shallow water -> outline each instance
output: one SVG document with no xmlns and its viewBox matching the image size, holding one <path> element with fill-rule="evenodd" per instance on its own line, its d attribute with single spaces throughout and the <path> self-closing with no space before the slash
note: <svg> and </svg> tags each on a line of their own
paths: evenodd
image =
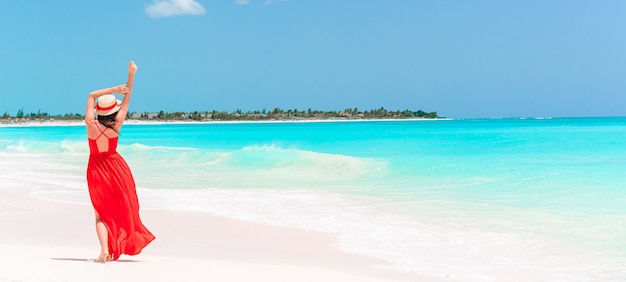
<svg viewBox="0 0 626 282">
<path fill-rule="evenodd" d="M 379 257 L 392 262 L 388 267 L 472 281 L 508 280 L 557 281 L 626 280 L 626 239 L 626 132 L 626 118 L 543 119 L 270 123 L 125 125 L 121 134 L 119 150 L 133 169 L 142 207 L 200 211 L 228 217 L 337 233 L 340 247 L 348 251 Z M 84 177 L 88 151 L 84 127 L 78 126 L 0 128 L 0 167 L 4 178 L 18 179 L 28 184 L 34 196 L 57 200 L 89 203 Z"/>
</svg>

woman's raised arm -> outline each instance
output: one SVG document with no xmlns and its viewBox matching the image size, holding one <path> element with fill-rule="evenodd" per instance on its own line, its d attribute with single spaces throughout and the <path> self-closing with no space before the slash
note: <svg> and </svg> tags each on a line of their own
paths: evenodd
<svg viewBox="0 0 626 282">
<path fill-rule="evenodd" d="M 120 109 L 116 117 L 116 123 L 119 129 L 124 121 L 128 112 L 128 109 L 132 92 L 132 89 L 134 81 L 134 76 L 137 70 L 136 64 L 131 60 L 128 67 L 128 77 L 126 85 L 125 83 L 125 88 L 123 92 L 119 93 L 124 96 L 124 97 L 120 106 Z"/>
<path fill-rule="evenodd" d="M 88 123 L 95 119 L 95 115 L 94 111 L 95 107 L 95 100 L 99 97 L 103 95 L 116 93 L 120 94 L 124 96 L 123 100 L 120 106 L 120 109 L 116 117 L 116 121 L 119 130 L 126 117 L 128 110 L 128 106 L 130 101 L 130 97 L 132 93 L 132 88 L 134 81 L 134 76 L 137 70 L 136 64 L 131 60 L 128 67 L 128 78 L 126 84 L 120 85 L 113 87 L 96 90 L 90 93 L 86 104 L 85 117 L 85 122 Z"/>
<path fill-rule="evenodd" d="M 95 99 L 101 96 L 106 94 L 119 93 L 121 94 L 129 90 L 126 85 L 121 85 L 113 87 L 106 88 L 93 91 L 89 94 L 88 99 L 86 105 L 85 118 L 85 122 L 89 122 L 95 119 L 95 115 L 94 111 L 95 107 Z"/>
</svg>

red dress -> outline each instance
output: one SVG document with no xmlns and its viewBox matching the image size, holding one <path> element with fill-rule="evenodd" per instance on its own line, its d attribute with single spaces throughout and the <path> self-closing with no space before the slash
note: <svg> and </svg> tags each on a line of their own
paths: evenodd
<svg viewBox="0 0 626 282">
<path fill-rule="evenodd" d="M 87 181 L 91 200 L 94 207 L 100 216 L 108 231 L 108 250 L 113 260 L 117 260 L 121 254 L 136 255 L 155 238 L 142 223 L 139 216 L 139 205 L 133 177 L 128 164 L 116 150 L 118 137 L 109 138 L 105 133 L 107 128 L 95 139 L 89 139 L 90 155 L 87 170 Z M 109 149 L 105 152 L 99 152 L 96 140 L 100 138 L 107 138 L 109 142 Z"/>
</svg>

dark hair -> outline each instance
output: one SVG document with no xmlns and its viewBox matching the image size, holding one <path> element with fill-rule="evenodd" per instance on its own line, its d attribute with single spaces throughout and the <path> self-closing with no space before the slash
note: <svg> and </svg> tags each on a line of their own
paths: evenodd
<svg viewBox="0 0 626 282">
<path fill-rule="evenodd" d="M 113 126 L 116 122 L 116 117 L 119 111 L 117 111 L 109 115 L 104 116 L 98 115 L 97 118 L 100 123 L 106 127 L 111 129 L 115 131 L 115 132 L 119 134 L 117 131 Z"/>
</svg>

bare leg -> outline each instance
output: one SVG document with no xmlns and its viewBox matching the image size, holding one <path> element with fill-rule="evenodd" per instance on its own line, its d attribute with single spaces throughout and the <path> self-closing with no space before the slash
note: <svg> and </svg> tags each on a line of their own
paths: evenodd
<svg viewBox="0 0 626 282">
<path fill-rule="evenodd" d="M 102 221 L 97 211 L 95 211 L 96 223 L 96 231 L 98 239 L 100 244 L 101 250 L 101 252 L 99 256 L 96 260 L 96 262 L 100 262 L 103 263 L 110 260 L 110 257 L 108 251 L 108 231 L 105 225 Z"/>
</svg>

